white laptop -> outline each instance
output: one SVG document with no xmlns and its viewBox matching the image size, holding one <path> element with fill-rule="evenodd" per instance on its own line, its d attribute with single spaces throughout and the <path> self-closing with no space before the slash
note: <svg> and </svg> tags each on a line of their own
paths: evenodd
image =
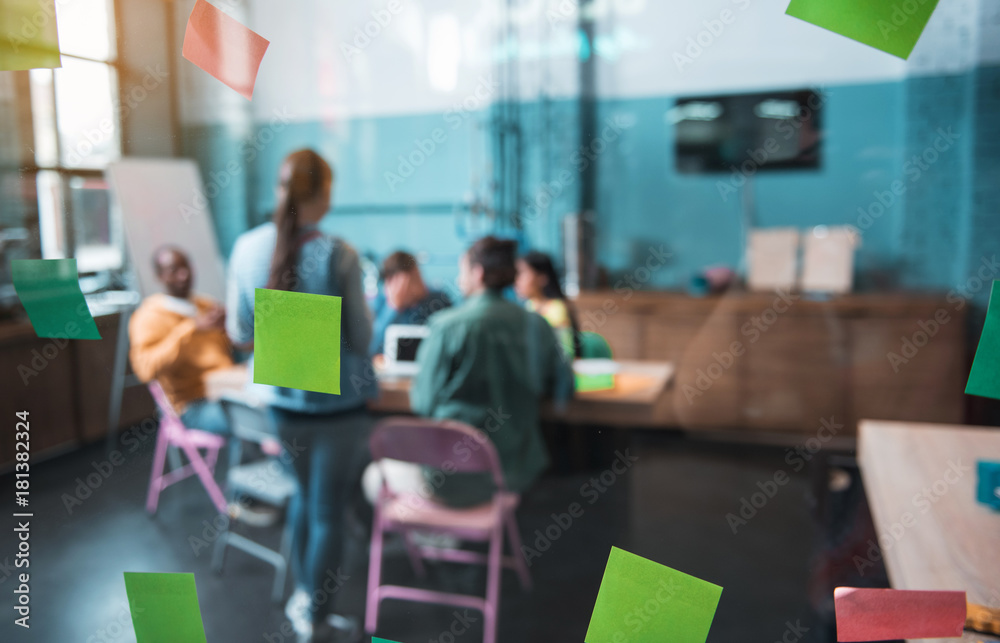
<svg viewBox="0 0 1000 643">
<path fill-rule="evenodd" d="M 387 375 L 412 376 L 416 375 L 418 371 L 416 360 L 417 351 L 421 342 L 429 333 L 429 327 L 421 325 L 410 325 L 394 324 L 387 327 L 385 335 L 384 355 L 385 359 L 384 373 Z"/>
</svg>

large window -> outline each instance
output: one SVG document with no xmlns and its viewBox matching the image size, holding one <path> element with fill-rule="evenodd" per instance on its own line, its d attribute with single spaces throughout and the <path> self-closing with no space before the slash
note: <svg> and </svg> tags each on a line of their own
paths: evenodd
<svg viewBox="0 0 1000 643">
<path fill-rule="evenodd" d="M 107 188 L 103 175 L 106 164 L 121 157 L 122 145 L 117 100 L 118 93 L 113 0 L 76 0 L 58 5 L 58 24 L 62 66 L 58 69 L 37 69 L 30 72 L 31 104 L 41 247 L 43 258 L 76 257 L 81 272 L 91 272 L 120 267 L 122 260 L 121 228 L 112 221 Z"/>
</svg>

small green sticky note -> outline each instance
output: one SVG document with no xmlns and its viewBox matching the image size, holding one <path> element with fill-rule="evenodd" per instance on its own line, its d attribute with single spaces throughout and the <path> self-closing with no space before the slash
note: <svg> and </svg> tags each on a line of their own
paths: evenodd
<svg viewBox="0 0 1000 643">
<path fill-rule="evenodd" d="M 207 643 L 198 600 L 194 575 L 189 573 L 147 573 L 125 572 L 124 577 L 137 643 Z"/>
<path fill-rule="evenodd" d="M 52 260 L 11 260 L 13 283 L 17 294 L 27 313 L 37 336 L 41 338 L 82 339 L 102 339 L 80 288 L 77 267 L 75 259 L 56 259 Z"/>
<path fill-rule="evenodd" d="M 396 643 L 398 642 L 388 640 L 376 637 L 372 637 L 372 643 Z"/>
<path fill-rule="evenodd" d="M 55 7 L 55 0 L 0 0 L 0 70 L 23 70 L 39 68 L 61 68 Z"/>
<path fill-rule="evenodd" d="M 908 58 L 937 5 L 939 0 L 903 0 L 899 2 L 890 2 L 878 0 L 791 0 L 786 14 L 904 59 Z"/>
<path fill-rule="evenodd" d="M 254 352 L 253 381 L 257 383 L 324 393 L 340 394 L 341 336 L 341 312 L 342 302 L 341 297 L 256 288 L 254 310 Z"/>
<path fill-rule="evenodd" d="M 611 373 L 603 374 L 591 374 L 575 373 L 575 389 L 577 393 L 611 390 L 615 389 L 615 375 Z"/>
<path fill-rule="evenodd" d="M 964 393 L 968 394 L 1000 399 L 1000 281 L 993 281 L 986 318 Z"/>
<path fill-rule="evenodd" d="M 612 547 L 584 643 L 705 643 L 723 588 L 617 548 Z"/>
</svg>

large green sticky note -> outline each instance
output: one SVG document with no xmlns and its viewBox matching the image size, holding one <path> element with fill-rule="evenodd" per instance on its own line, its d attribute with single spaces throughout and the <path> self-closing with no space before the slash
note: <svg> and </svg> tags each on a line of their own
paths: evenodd
<svg viewBox="0 0 1000 643">
<path fill-rule="evenodd" d="M 907 60 L 939 0 L 902 0 L 896 3 L 880 0 L 791 0 L 786 13 L 815 25 Z"/>
<path fill-rule="evenodd" d="M 77 267 L 75 259 L 56 259 L 52 260 L 15 260 L 11 262 L 13 285 L 38 337 L 45 338 L 78 339 L 102 339 L 80 288 Z"/>
<path fill-rule="evenodd" d="M 254 351 L 253 382 L 323 393 L 340 394 L 341 297 L 256 288 L 254 310 Z"/>
<path fill-rule="evenodd" d="M 1000 281 L 993 281 L 987 313 L 984 326 L 975 355 L 965 391 L 968 394 L 1000 399 Z"/>
<path fill-rule="evenodd" d="M 61 67 L 55 8 L 55 0 L 0 0 L 0 70 L 23 70 L 39 68 L 56 68 Z"/>
<path fill-rule="evenodd" d="M 705 643 L 722 591 L 721 587 L 617 548 L 612 547 L 584 643 Z"/>
<path fill-rule="evenodd" d="M 124 579 L 137 643 L 207 643 L 198 600 L 194 575 L 189 573 L 146 573 L 124 572 Z"/>
</svg>

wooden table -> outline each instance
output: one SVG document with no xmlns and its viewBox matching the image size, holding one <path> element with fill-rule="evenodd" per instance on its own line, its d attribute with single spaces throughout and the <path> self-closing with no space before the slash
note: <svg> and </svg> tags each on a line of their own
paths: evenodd
<svg viewBox="0 0 1000 643">
<path fill-rule="evenodd" d="M 579 393 L 561 414 L 548 404 L 543 410 L 543 416 L 549 419 L 558 419 L 577 424 L 594 424 L 625 427 L 657 425 L 657 408 L 669 402 L 667 393 L 674 371 L 673 365 L 668 362 L 620 361 L 621 369 L 616 376 L 615 388 L 603 391 Z M 381 413 L 410 413 L 409 392 L 412 378 L 383 376 L 379 380 L 379 397 L 369 403 L 370 410 Z M 239 366 L 210 373 L 206 378 L 206 397 L 217 398 L 224 392 L 230 393 L 241 390 L 247 378 L 245 366 Z"/>
<path fill-rule="evenodd" d="M 884 544 L 882 551 L 891 584 L 895 589 L 930 590 L 965 590 L 969 602 L 1000 609 L 1000 513 L 976 501 L 976 462 L 983 459 L 1000 461 L 1000 430 L 993 428 L 902 422 L 862 420 L 859 424 L 858 458 L 876 530 Z"/>
</svg>

